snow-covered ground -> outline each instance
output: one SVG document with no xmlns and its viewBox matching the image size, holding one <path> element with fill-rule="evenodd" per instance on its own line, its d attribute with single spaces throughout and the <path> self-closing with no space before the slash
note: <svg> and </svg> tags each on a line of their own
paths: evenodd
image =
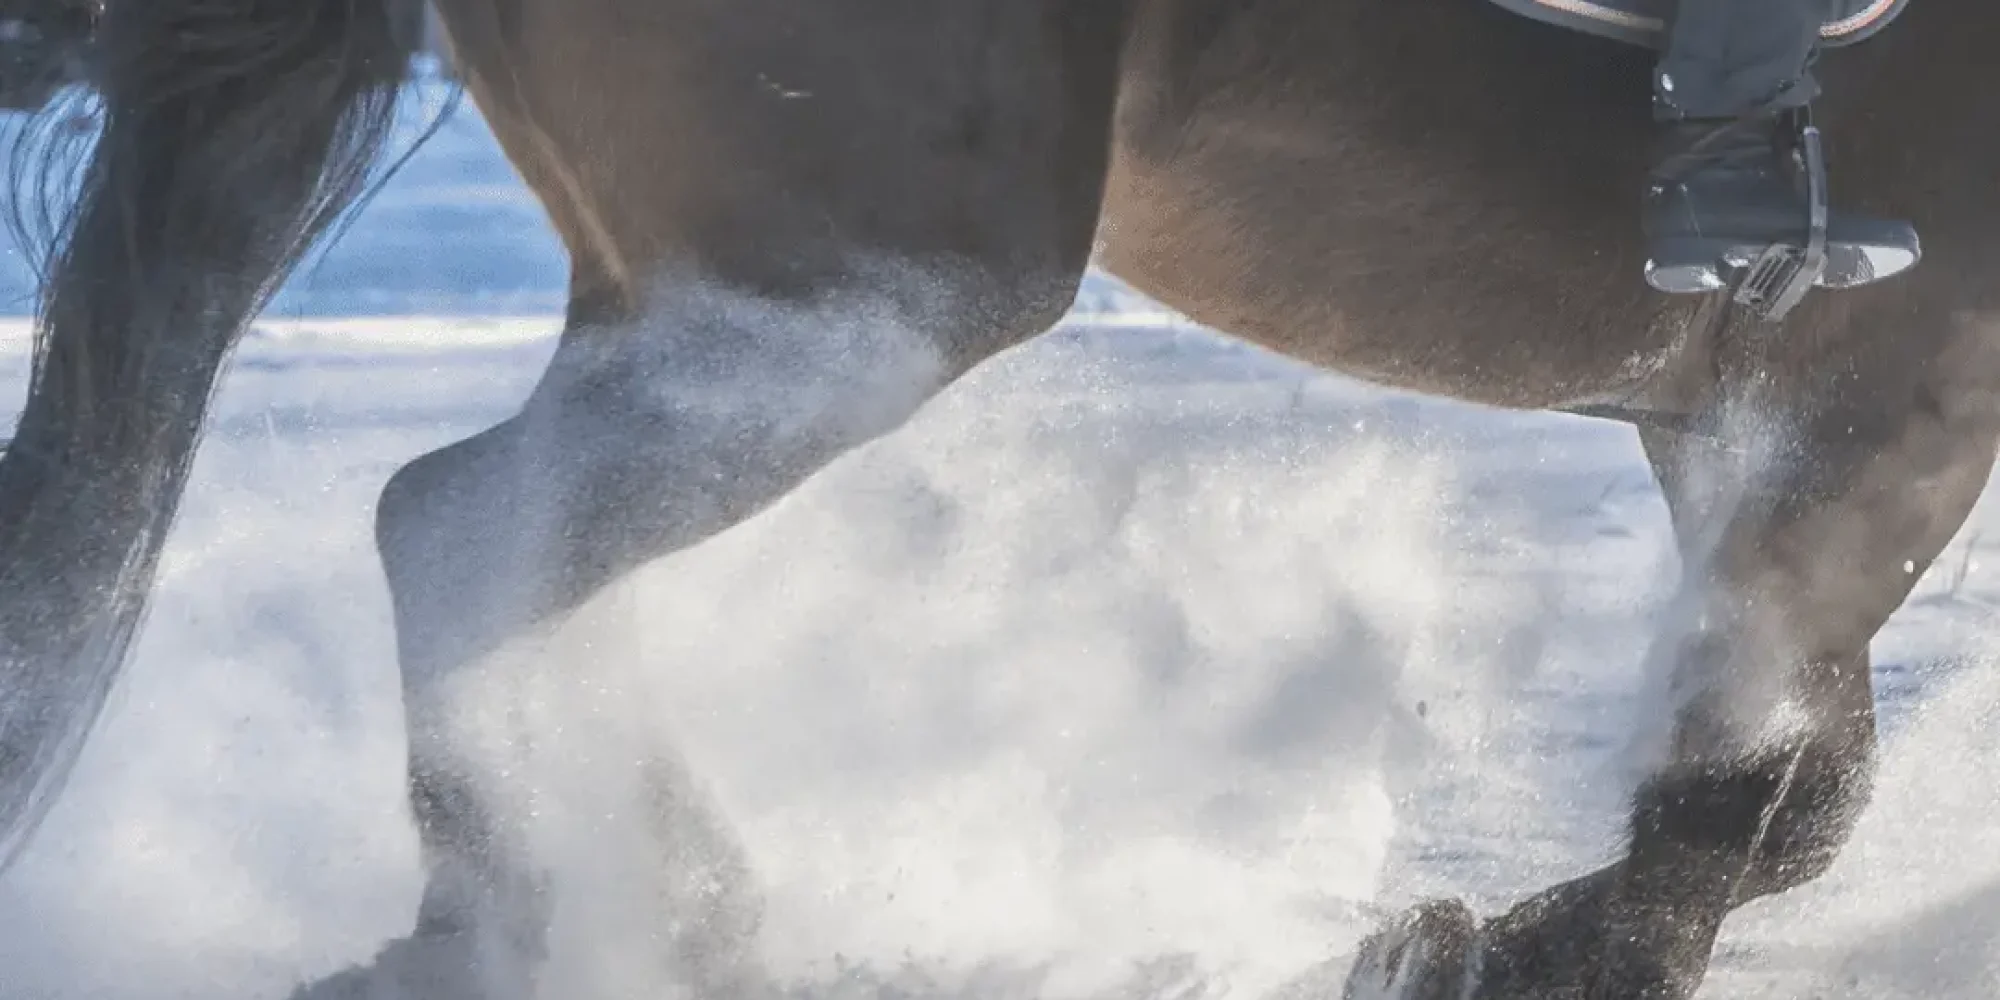
<svg viewBox="0 0 2000 1000">
<path fill-rule="evenodd" d="M 1629 429 L 1575 418 L 1502 413 L 1373 390 L 1258 354 L 1183 324 L 1111 282 L 1093 278 L 1072 324 L 977 371 L 892 436 L 846 457 L 761 518 L 647 570 L 587 609 L 551 654 L 579 684 L 539 691 L 554 745 L 540 839 L 560 906 L 550 998 L 665 996 L 664 947 L 643 935 L 662 853 L 620 793 L 634 746 L 575 735 L 636 730 L 647 754 L 679 753 L 740 843 L 766 907 L 756 951 L 770 976 L 813 996 L 1263 997 L 1291 982 L 1321 996 L 1377 913 L 1431 892 L 1466 893 L 1486 908 L 1602 861 L 1617 847 L 1628 737 L 1646 721 L 1638 656 L 1674 569 L 1664 510 Z M 533 204 L 468 108 L 414 160 L 325 260 L 293 281 L 228 378 L 136 660 L 65 798 L 24 861 L 0 879 L 0 1000 L 251 1000 L 360 959 L 408 926 L 420 880 L 401 785 L 401 713 L 385 591 L 368 537 L 375 492 L 395 466 L 511 413 L 552 351 L 563 259 Z M 1996 598 L 1987 504 L 1877 644 L 1889 747 L 1875 808 L 1831 877 L 1734 919 L 1706 997 L 1992 998 L 2000 981 L 1999 672 L 1980 668 Z M 18 400 L 26 341 L 19 323 L 0 332 L 0 386 Z M 27 291 L 20 271 L 0 273 L 0 302 Z"/>
</svg>

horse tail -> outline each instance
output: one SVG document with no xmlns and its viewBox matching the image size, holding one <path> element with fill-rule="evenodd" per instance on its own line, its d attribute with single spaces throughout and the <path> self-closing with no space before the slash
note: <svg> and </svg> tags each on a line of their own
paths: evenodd
<svg viewBox="0 0 2000 1000">
<path fill-rule="evenodd" d="M 123 0 L 105 5 L 94 59 L 99 127 L 66 210 L 54 212 L 44 262 L 29 396 L 0 464 L 0 870 L 15 860 L 64 785 L 126 661 L 180 502 L 217 378 L 248 324 L 329 225 L 357 201 L 392 125 L 410 53 L 395 24 L 397 0 Z M 14 177 L 17 196 L 47 190 L 46 178 Z"/>
</svg>

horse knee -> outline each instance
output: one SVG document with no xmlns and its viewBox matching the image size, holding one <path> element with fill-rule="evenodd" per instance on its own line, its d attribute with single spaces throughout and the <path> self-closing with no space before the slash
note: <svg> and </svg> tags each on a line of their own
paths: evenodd
<svg viewBox="0 0 2000 1000">
<path fill-rule="evenodd" d="M 1746 898 L 1788 891 L 1826 874 L 1851 836 L 1870 797 L 1873 786 L 1872 744 L 1823 749 L 1816 759 L 1801 760 L 1800 775 L 1794 778 L 1790 792 L 1772 815 L 1762 837 L 1762 857 L 1744 894 Z"/>
</svg>

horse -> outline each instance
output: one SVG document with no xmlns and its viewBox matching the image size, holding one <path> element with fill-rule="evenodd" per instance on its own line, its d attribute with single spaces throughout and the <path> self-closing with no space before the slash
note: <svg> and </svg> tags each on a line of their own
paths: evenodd
<svg viewBox="0 0 2000 1000">
<path fill-rule="evenodd" d="M 427 883 L 409 936 L 299 995 L 528 996 L 550 919 L 530 859 L 503 819 L 510 786 L 464 753 L 449 694 L 498 649 L 561 621 L 628 571 L 740 524 L 838 456 L 889 431 L 968 370 L 1055 325 L 1092 261 L 1206 326 L 1317 367 L 1416 392 L 1523 410 L 1613 406 L 1646 415 L 1637 432 L 1671 510 L 1682 574 L 1645 654 L 1674 683 L 1650 770 L 1632 793 L 1623 855 L 1481 922 L 1447 899 L 1393 921 L 1353 967 L 1353 995 L 1685 999 L 1699 987 L 1728 913 L 1825 873 L 1870 797 L 1876 737 L 1868 645 L 1983 492 L 2000 435 L 2000 215 L 1989 197 L 2000 150 L 1995 106 L 1977 82 L 2000 11 L 1981 0 L 1920 0 L 1868 41 L 1826 53 L 1820 116 L 1840 202 L 1917 222 L 1927 259 L 1893 281 L 1809 296 L 1778 323 L 1747 315 L 1727 297 L 1661 296 L 1644 286 L 1636 212 L 1647 138 L 1648 51 L 1529 20 L 1482 0 L 817 0 L 435 0 L 459 77 L 562 238 L 572 265 L 564 333 L 542 380 L 514 417 L 398 469 L 380 495 L 375 537 L 393 605 L 409 732 L 408 789 Z M 92 44 L 101 128 L 47 251 L 31 389 L 0 472 L 0 857 L 12 860 L 60 789 L 130 651 L 219 373 L 271 291 L 366 193 L 409 62 L 397 0 L 147 0 L 107 5 Z M 710 954 L 696 984 L 712 996 L 752 987 L 746 963 Z"/>
</svg>

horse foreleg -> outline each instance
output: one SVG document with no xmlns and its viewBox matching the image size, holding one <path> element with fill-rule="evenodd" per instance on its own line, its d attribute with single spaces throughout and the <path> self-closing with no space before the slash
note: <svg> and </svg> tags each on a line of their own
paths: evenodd
<svg viewBox="0 0 2000 1000">
<path fill-rule="evenodd" d="M 1868 644 L 1960 526 L 1987 483 L 2000 426 L 1992 401 L 1993 357 L 1970 327 L 1940 319 L 1933 338 L 1909 337 L 1900 362 L 1858 366 L 1825 397 L 1783 392 L 1756 405 L 1780 415 L 1780 452 L 1737 476 L 1689 472 L 1700 441 L 1649 440 L 1649 451 L 1670 491 L 1685 557 L 1683 589 L 1651 658 L 1670 681 L 1675 717 L 1654 771 L 1635 795 L 1629 845 L 1622 861 L 1524 904 L 1489 925 L 1479 997 L 1512 1000 L 1570 987 L 1591 998 L 1685 998 L 1699 987 L 1724 916 L 1747 901 L 1801 885 L 1828 870 L 1866 802 L 1872 780 L 1875 725 Z"/>
<path fill-rule="evenodd" d="M 1649 435 L 1648 450 L 1672 506 L 1683 557 L 1683 582 L 1648 659 L 1671 693 L 1673 711 L 1663 739 L 1646 742 L 1650 774 L 1635 793 L 1627 848 L 1620 861 L 1527 900 L 1479 929 L 1461 907 L 1432 904 L 1399 921 L 1366 944 L 1350 983 L 1392 985 L 1386 996 L 1466 996 L 1482 1000 L 1685 1000 L 1700 986 L 1724 917 L 1749 900 L 1802 885 L 1828 869 L 1853 828 L 1871 789 L 1875 728 L 1868 644 L 1965 519 L 1987 483 L 2000 422 L 1993 400 L 2000 364 L 1980 328 L 1969 318 L 1919 314 L 1886 296 L 1879 326 L 1855 321 L 1856 337 L 1784 341 L 1813 356 L 1748 365 L 1759 377 L 1727 380 L 1714 393 L 1730 413 L 1755 412 L 1760 421 L 1724 420 L 1740 450 L 1718 450 L 1699 439 Z"/>
</svg>

